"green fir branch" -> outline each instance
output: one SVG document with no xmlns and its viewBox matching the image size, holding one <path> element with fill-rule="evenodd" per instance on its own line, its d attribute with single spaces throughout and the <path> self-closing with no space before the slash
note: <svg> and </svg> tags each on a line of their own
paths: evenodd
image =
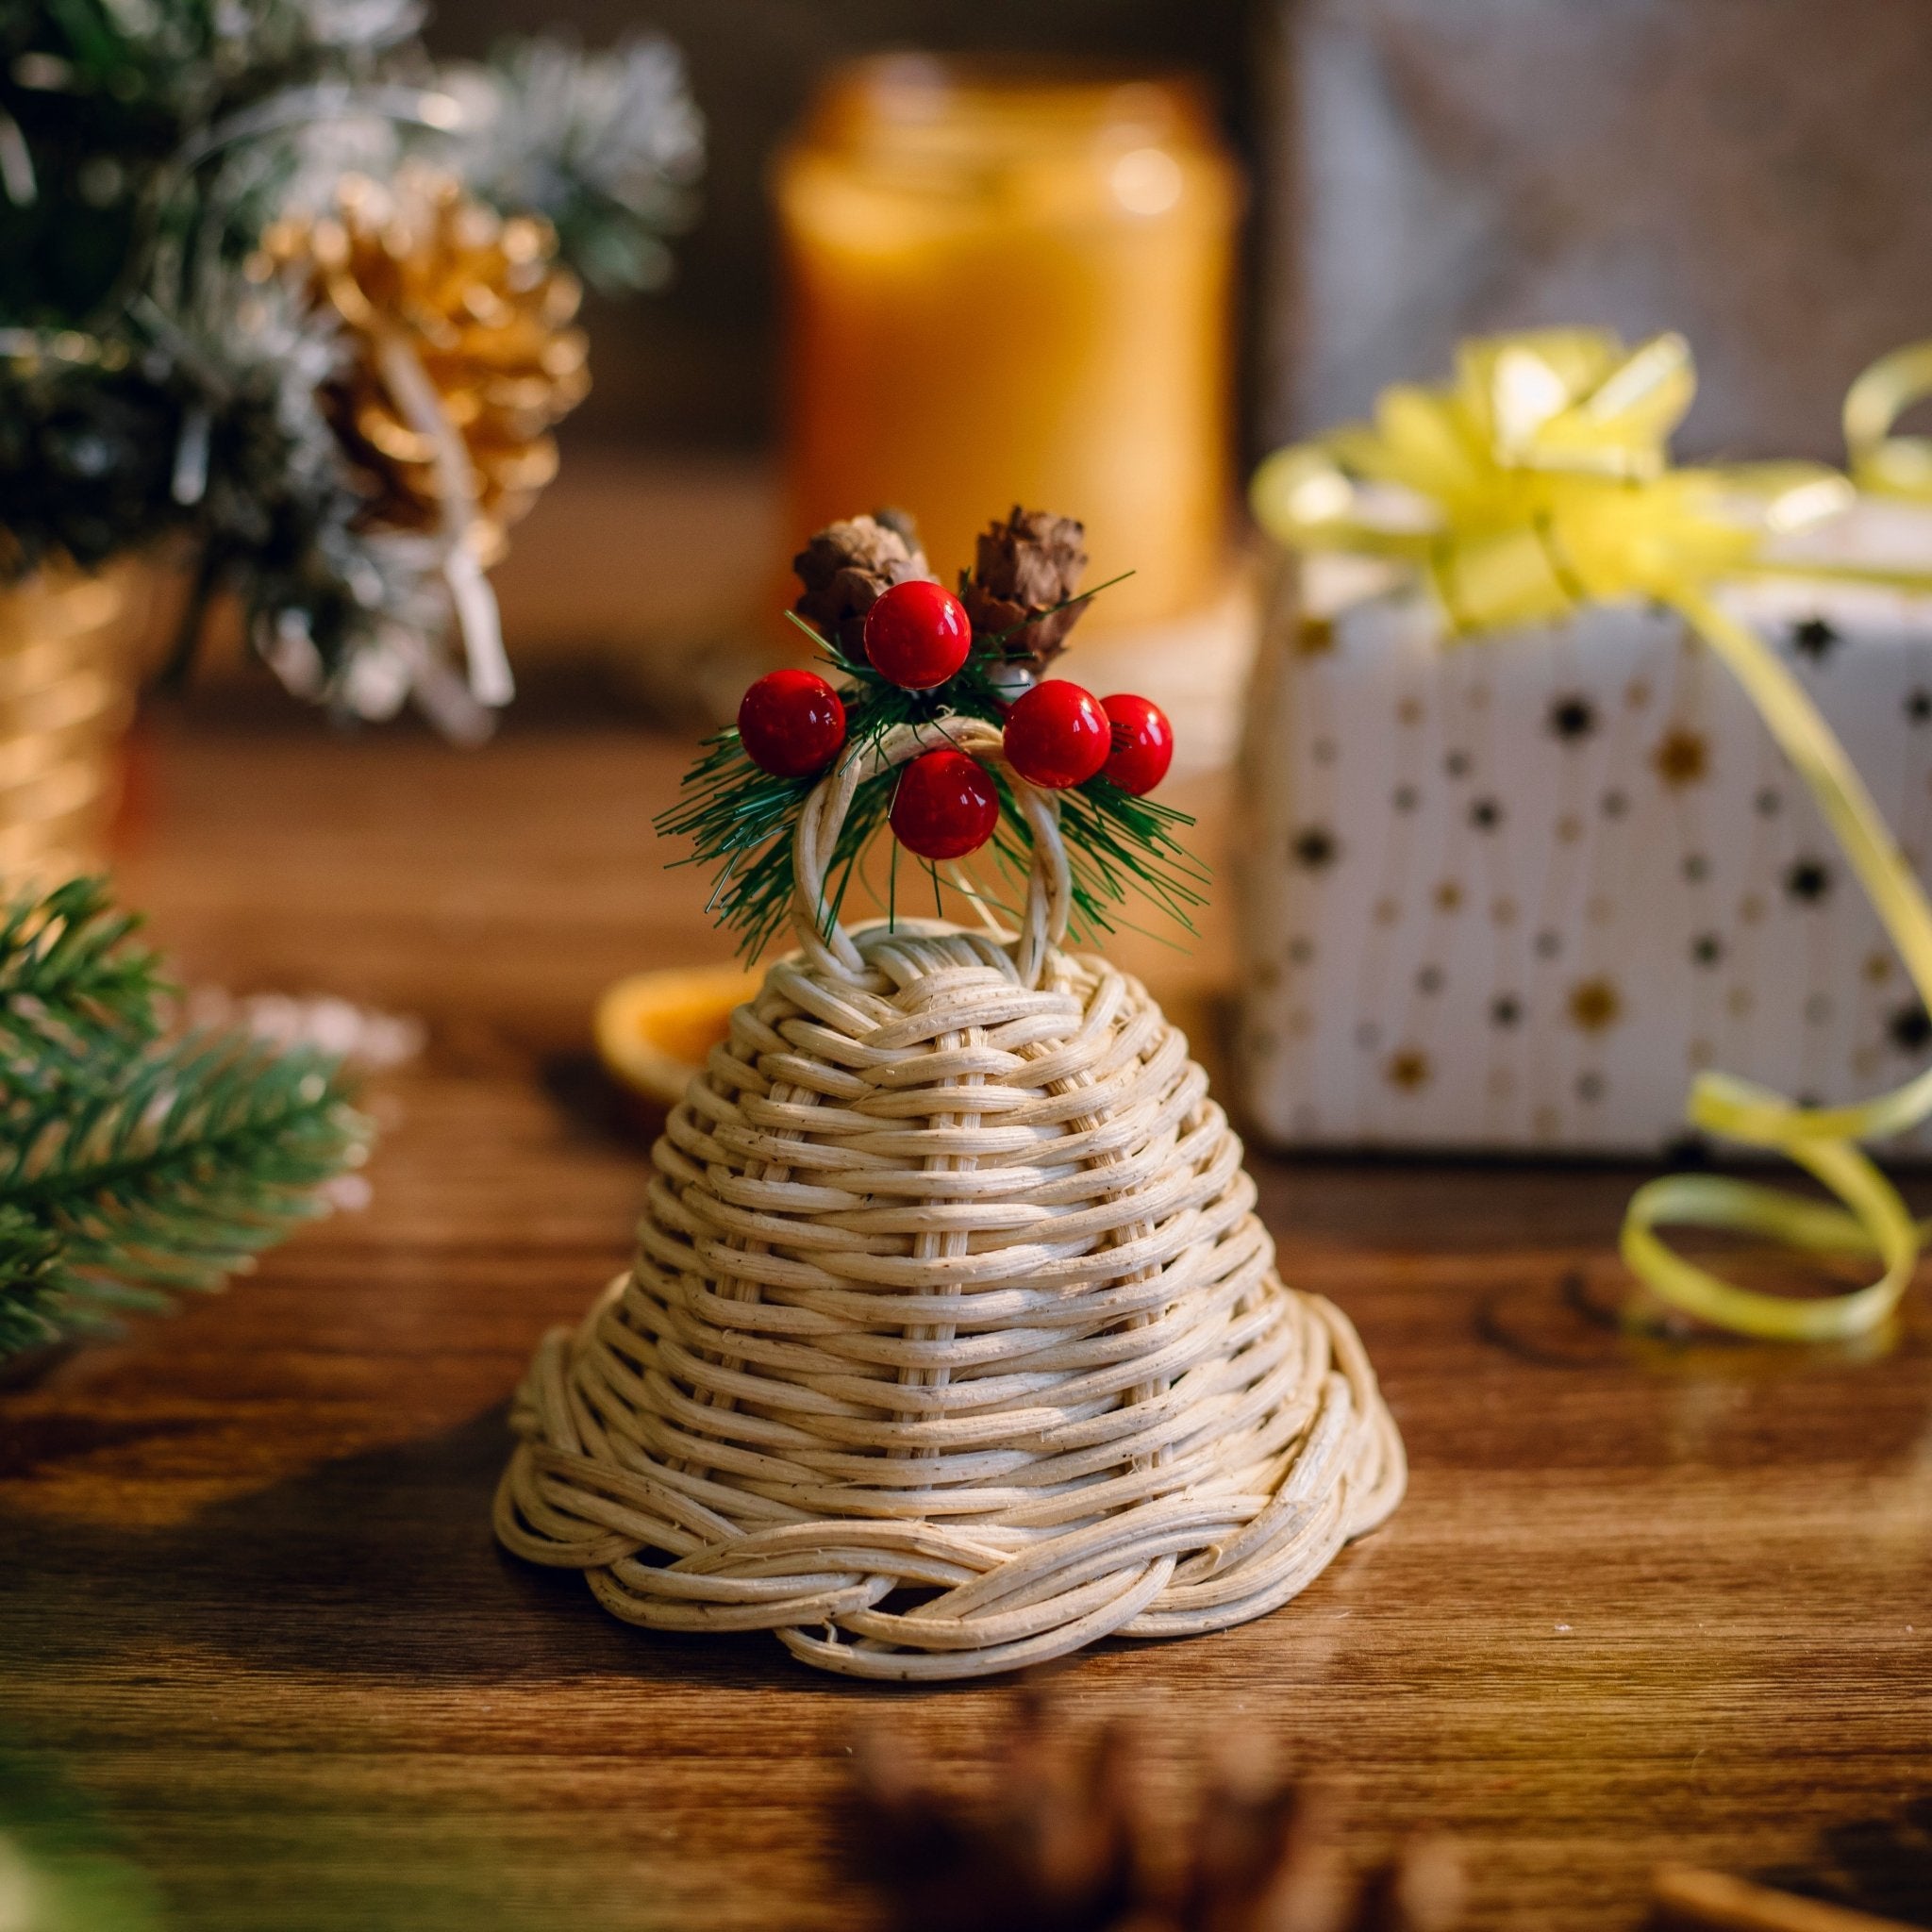
<svg viewBox="0 0 1932 1932">
<path fill-rule="evenodd" d="M 80 881 L 0 917 L 0 1356 L 106 1324 L 115 1309 L 167 1307 L 176 1294 L 211 1290 L 304 1221 L 325 1211 L 321 1186 L 362 1159 L 372 1136 L 334 1059 L 308 1050 L 276 1051 L 243 1033 L 162 1038 L 155 1008 L 162 987 L 155 954 L 130 941 L 136 922 L 112 910 L 98 881 Z"/>
<path fill-rule="evenodd" d="M 108 1040 L 150 1039 L 158 1031 L 158 1002 L 167 989 L 156 952 L 127 942 L 140 921 L 112 908 L 103 880 L 83 878 L 62 885 L 43 898 L 19 900 L 0 914 L 0 1061 L 54 1050 L 74 1057 Z"/>
<path fill-rule="evenodd" d="M 55 1341 L 66 1326 L 59 1315 L 67 1292 L 60 1273 L 61 1243 L 58 1235 L 18 1206 L 0 1201 L 0 1361 L 24 1349 Z"/>
</svg>

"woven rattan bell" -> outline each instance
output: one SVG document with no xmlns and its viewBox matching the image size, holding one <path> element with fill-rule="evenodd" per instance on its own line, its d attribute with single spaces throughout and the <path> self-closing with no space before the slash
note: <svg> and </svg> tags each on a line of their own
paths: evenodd
<svg viewBox="0 0 1932 1932">
<path fill-rule="evenodd" d="M 771 1632 L 806 1662 L 856 1676 L 923 1681 L 985 1675 L 1066 1654 L 1108 1636 L 1176 1637 L 1232 1625 L 1284 1605 L 1398 1504 L 1407 1476 L 1401 1443 L 1354 1328 L 1337 1307 L 1282 1285 L 1237 1140 L 1180 1035 L 1139 984 L 1100 958 L 1062 953 L 1071 890 L 1054 796 L 1004 771 L 1032 833 L 1033 867 L 1017 936 L 907 920 L 848 930 L 821 923 L 826 869 L 860 774 L 852 758 L 809 794 L 794 846 L 796 952 L 777 961 L 668 1120 L 631 1269 L 611 1283 L 578 1328 L 544 1339 L 513 1407 L 517 1445 L 495 1501 L 496 1533 L 508 1549 L 538 1563 L 580 1569 L 609 1611 L 647 1628 Z M 948 738 L 989 763 L 1004 765 L 997 726 L 958 719 Z M 891 766 L 925 748 L 917 731 L 896 727 L 874 756 Z"/>
</svg>

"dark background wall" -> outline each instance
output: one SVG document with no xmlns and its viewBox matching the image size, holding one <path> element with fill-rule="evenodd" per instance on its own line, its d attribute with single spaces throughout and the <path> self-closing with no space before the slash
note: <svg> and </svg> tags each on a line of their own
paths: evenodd
<svg viewBox="0 0 1932 1932">
<path fill-rule="evenodd" d="M 1364 411 L 1386 382 L 1446 372 L 1457 341 L 1468 332 L 1583 323 L 1614 326 L 1629 340 L 1674 328 L 1690 338 L 1700 370 L 1699 394 L 1680 441 L 1685 454 L 1840 456 L 1839 412 L 1844 388 L 1867 360 L 1932 331 L 1932 5 L 1926 0 L 1282 0 L 1290 35 L 1268 67 L 1279 77 L 1263 254 L 1272 280 L 1253 421 L 1276 437 Z"/>
<path fill-rule="evenodd" d="M 1192 70 L 1209 81 L 1236 143 L 1251 153 L 1257 108 L 1249 89 L 1252 9 L 1241 0 L 441 0 L 429 38 L 445 54 L 482 54 L 502 34 L 565 27 L 593 46 L 644 27 L 661 28 L 682 47 L 708 125 L 710 153 L 701 222 L 679 244 L 679 277 L 666 292 L 613 309 L 591 306 L 597 390 L 569 432 L 576 441 L 644 438 L 664 444 L 754 445 L 774 433 L 776 316 L 766 171 L 774 149 L 806 103 L 819 75 L 841 57 L 913 45 L 935 50 L 1040 52 Z"/>
<path fill-rule="evenodd" d="M 1682 444 L 1686 453 L 1839 455 L 1838 407 L 1845 385 L 1869 358 L 1932 329 L 1932 0 L 442 0 L 431 40 L 447 52 L 479 53 L 503 33 L 563 26 L 592 44 L 655 25 L 681 44 L 711 133 L 700 225 L 679 244 L 679 280 L 662 295 L 591 314 L 598 391 L 567 433 L 572 440 L 748 448 L 772 440 L 778 325 L 766 169 L 823 71 L 841 57 L 896 47 L 1039 52 L 1188 69 L 1207 79 L 1254 185 L 1241 300 L 1242 453 L 1364 409 L 1387 381 L 1443 375 L 1461 334 L 1558 322 L 1608 324 L 1634 337 L 1674 326 L 1690 336 L 1703 381 Z"/>
</svg>

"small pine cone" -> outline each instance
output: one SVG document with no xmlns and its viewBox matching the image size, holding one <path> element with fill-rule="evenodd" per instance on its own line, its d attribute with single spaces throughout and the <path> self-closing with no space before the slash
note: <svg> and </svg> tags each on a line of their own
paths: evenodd
<svg viewBox="0 0 1932 1932">
<path fill-rule="evenodd" d="M 1087 607 L 1065 602 L 1076 593 L 1089 559 L 1084 547 L 1084 525 L 1076 520 L 1015 506 L 1008 520 L 991 524 L 977 540 L 975 569 L 961 580 L 961 597 L 976 636 L 1007 634 L 1005 649 L 1009 659 L 1027 659 L 1040 672 L 1064 648 L 1064 639 Z"/>
<path fill-rule="evenodd" d="M 1139 1774 L 1142 1747 L 1131 1732 L 1109 1726 L 1083 1752 L 1057 1726 L 1036 1692 L 1019 1702 L 999 1766 L 998 1799 L 991 1809 L 965 1810 L 930 1785 L 901 1740 L 874 1732 L 859 1754 L 853 1833 L 873 1876 L 888 1892 L 888 1923 L 908 1932 L 1456 1932 L 1465 1903 L 1462 1862 L 1454 1845 L 1441 1839 L 1411 1839 L 1389 1863 L 1362 1875 L 1343 1857 L 1329 1799 L 1319 1788 L 1297 1787 L 1274 1774 L 1255 1740 L 1235 1739 L 1179 1840 L 1162 1833 L 1181 1859 L 1162 1856 Z"/>
<path fill-rule="evenodd" d="M 1459 1852 L 1452 1840 L 1440 1837 L 1419 1837 L 1400 1848 L 1394 1860 L 1370 1874 L 1354 1915 L 1354 1932 L 1452 1932 L 1464 1914 L 1467 1888 L 1466 1874 Z"/>
<path fill-rule="evenodd" d="M 830 525 L 813 535 L 792 562 L 803 588 L 794 607 L 797 613 L 856 662 L 864 660 L 862 636 L 865 614 L 884 591 L 903 581 L 932 578 L 912 520 L 902 511 L 884 509 Z"/>
</svg>

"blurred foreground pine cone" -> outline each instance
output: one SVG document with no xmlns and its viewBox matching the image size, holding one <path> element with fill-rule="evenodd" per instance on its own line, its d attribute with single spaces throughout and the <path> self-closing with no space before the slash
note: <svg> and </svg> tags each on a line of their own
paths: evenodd
<svg viewBox="0 0 1932 1932">
<path fill-rule="evenodd" d="M 977 539 L 974 569 L 961 577 L 960 594 L 976 636 L 1007 634 L 1005 651 L 1010 660 L 1028 661 L 1038 674 L 1063 649 L 1066 636 L 1087 607 L 1065 601 L 1075 596 L 1089 559 L 1084 545 L 1084 525 L 1074 519 L 1015 506 L 1006 522 L 994 522 Z"/>
<path fill-rule="evenodd" d="M 803 588 L 793 608 L 824 637 L 835 642 L 851 660 L 864 662 L 862 636 L 865 614 L 884 591 L 902 581 L 932 578 L 912 519 L 901 511 L 883 509 L 833 524 L 814 534 L 792 562 Z"/>
<path fill-rule="evenodd" d="M 889 1922 L 905 1932 L 1449 1932 L 1461 1917 L 1463 1886 L 1459 1857 L 1445 1840 L 1418 1838 L 1365 1874 L 1352 1873 L 1334 1841 L 1326 1805 L 1318 1792 L 1228 1764 L 1207 1782 L 1196 1812 L 1159 1833 L 1136 1774 L 1141 1749 L 1127 1728 L 1108 1725 L 1083 1753 L 1052 1735 L 1038 1701 L 1027 1699 L 1008 1737 L 992 1807 L 970 1813 L 931 1789 L 900 1744 L 883 1735 L 867 1740 L 858 1763 L 858 1833 L 870 1875 L 889 1895 Z"/>
</svg>

